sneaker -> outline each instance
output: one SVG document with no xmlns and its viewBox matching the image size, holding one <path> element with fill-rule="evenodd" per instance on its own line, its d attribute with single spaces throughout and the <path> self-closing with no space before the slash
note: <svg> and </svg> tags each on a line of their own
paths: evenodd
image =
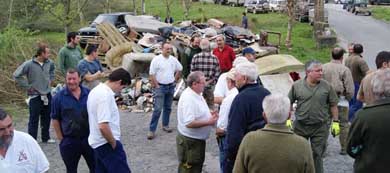
<svg viewBox="0 0 390 173">
<path fill-rule="evenodd" d="M 155 136 L 154 132 L 149 131 L 147 135 L 147 139 L 150 140 L 152 140 Z"/>
<path fill-rule="evenodd" d="M 162 130 L 168 133 L 171 133 L 173 131 L 170 127 L 166 126 L 162 128 Z"/>
<path fill-rule="evenodd" d="M 57 142 L 53 139 L 50 139 L 46 141 L 43 141 L 43 143 L 46 143 L 53 144 Z"/>
</svg>

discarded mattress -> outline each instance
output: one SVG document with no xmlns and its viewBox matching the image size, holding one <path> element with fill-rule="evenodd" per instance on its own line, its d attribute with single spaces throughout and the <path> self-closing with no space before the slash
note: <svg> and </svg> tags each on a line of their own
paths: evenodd
<svg viewBox="0 0 390 173">
<path fill-rule="evenodd" d="M 274 55 L 271 55 L 260 58 L 254 61 L 257 66 L 259 71 L 260 76 L 261 75 L 267 75 L 274 74 L 287 73 L 295 71 L 302 71 L 304 68 L 304 64 L 302 63 L 294 57 L 290 55 L 282 54 L 278 54 Z"/>
<path fill-rule="evenodd" d="M 122 67 L 128 71 L 133 79 L 134 77 L 138 76 L 141 73 L 146 73 L 147 75 L 149 71 L 149 67 L 152 60 L 156 55 L 152 53 L 128 53 L 123 56 L 122 65 Z"/>
<path fill-rule="evenodd" d="M 164 23 L 157 20 L 153 19 L 147 17 L 137 16 L 126 15 L 125 18 L 127 25 L 132 29 L 133 29 L 138 32 L 146 32 L 150 33 L 157 34 L 159 33 L 158 28 L 172 26 L 171 24 Z"/>
</svg>

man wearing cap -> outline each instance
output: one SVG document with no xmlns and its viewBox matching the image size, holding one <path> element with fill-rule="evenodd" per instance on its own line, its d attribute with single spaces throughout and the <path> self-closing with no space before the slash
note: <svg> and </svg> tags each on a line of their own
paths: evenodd
<svg viewBox="0 0 390 173">
<path fill-rule="evenodd" d="M 235 86 L 235 81 L 234 77 L 235 69 L 233 68 L 228 72 L 226 74 L 226 82 L 228 89 L 227 96 L 223 100 L 219 110 L 219 119 L 218 117 L 216 132 L 217 140 L 220 152 L 220 163 L 221 171 L 222 173 L 223 165 L 224 167 L 223 162 L 225 155 L 225 154 L 224 150 L 226 146 L 225 137 L 225 133 L 228 123 L 228 117 L 231 106 L 234 99 L 238 93 L 238 91 L 236 87 Z"/>
<path fill-rule="evenodd" d="M 247 47 L 243 49 L 242 54 L 244 57 L 248 59 L 248 61 L 253 62 L 256 60 L 256 55 L 255 55 L 256 53 L 253 48 L 249 47 Z"/>
</svg>

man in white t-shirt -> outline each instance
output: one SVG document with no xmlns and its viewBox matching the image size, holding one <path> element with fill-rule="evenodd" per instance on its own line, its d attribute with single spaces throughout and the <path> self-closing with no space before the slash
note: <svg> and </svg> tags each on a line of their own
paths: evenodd
<svg viewBox="0 0 390 173">
<path fill-rule="evenodd" d="M 36 141 L 36 140 L 26 133 L 14 130 L 12 117 L 6 113 L 3 109 L 0 108 L 0 173 L 19 173 L 23 172 L 30 173 L 42 173 L 48 171 L 49 167 L 49 163 L 45 155 Z"/>
<path fill-rule="evenodd" d="M 216 132 L 217 140 L 220 152 L 220 162 L 221 172 L 223 168 L 223 161 L 225 156 L 224 152 L 226 145 L 225 139 L 226 131 L 228 124 L 228 117 L 231 106 L 234 99 L 238 93 L 238 89 L 235 86 L 235 69 L 233 68 L 228 72 L 226 74 L 226 80 L 228 89 L 227 95 L 223 100 L 219 110 L 219 116 L 217 124 Z"/>
<path fill-rule="evenodd" d="M 115 101 L 115 93 L 119 92 L 131 83 L 131 78 L 129 72 L 121 68 L 113 71 L 108 77 L 108 81 L 100 84 L 90 91 L 87 102 L 87 106 L 90 132 L 88 139 L 88 143 L 94 149 L 95 167 L 96 172 L 129 173 L 131 172 L 127 162 L 126 154 L 120 141 L 120 116 L 117 105 Z"/>
<path fill-rule="evenodd" d="M 206 102 L 201 93 L 203 92 L 206 83 L 204 74 L 198 70 L 190 74 L 187 78 L 188 87 L 184 90 L 179 100 L 178 105 L 177 117 L 178 121 L 178 134 L 176 138 L 178 158 L 179 162 L 178 171 L 179 173 L 188 172 L 202 172 L 202 168 L 205 157 L 205 150 L 206 140 L 209 136 L 211 130 L 218 118 L 218 114 L 215 112 L 211 113 Z"/>
<path fill-rule="evenodd" d="M 149 72 L 151 83 L 153 90 L 154 108 L 147 137 L 150 140 L 155 137 L 155 132 L 157 128 L 160 115 L 163 114 L 162 120 L 163 130 L 169 133 L 173 131 L 169 126 L 169 120 L 171 111 L 171 107 L 173 100 L 174 90 L 176 85 L 176 81 L 180 80 L 181 72 L 183 68 L 179 61 L 175 57 L 171 56 L 172 46 L 166 42 L 162 44 L 162 54 L 154 57 L 151 63 Z"/>
</svg>

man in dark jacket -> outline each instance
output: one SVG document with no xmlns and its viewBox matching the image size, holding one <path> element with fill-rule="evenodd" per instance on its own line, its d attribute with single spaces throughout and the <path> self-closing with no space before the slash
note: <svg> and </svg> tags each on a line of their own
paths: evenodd
<svg viewBox="0 0 390 173">
<path fill-rule="evenodd" d="M 233 101 L 229 116 L 226 138 L 226 144 L 227 146 L 225 150 L 226 155 L 223 172 L 228 173 L 232 172 L 237 153 L 241 142 L 243 138 L 248 132 L 257 130 L 264 127 L 265 123 L 263 116 L 262 118 L 263 109 L 262 105 L 263 99 L 271 93 L 268 90 L 257 84 L 256 81 L 258 74 L 257 66 L 254 63 L 246 62 L 241 64 L 240 64 L 235 67 L 236 71 L 235 76 L 236 86 L 239 90 L 239 93 Z"/>
<path fill-rule="evenodd" d="M 390 138 L 389 140 L 390 132 L 390 125 L 389 127 L 390 117 L 388 112 L 390 109 L 390 69 L 376 71 L 371 82 L 375 100 L 372 104 L 366 106 L 357 112 L 354 120 L 350 128 L 349 136 L 348 137 L 347 152 L 351 157 L 355 158 L 354 167 L 354 172 L 358 173 L 369 172 L 389 172 L 390 154 Z"/>
</svg>

